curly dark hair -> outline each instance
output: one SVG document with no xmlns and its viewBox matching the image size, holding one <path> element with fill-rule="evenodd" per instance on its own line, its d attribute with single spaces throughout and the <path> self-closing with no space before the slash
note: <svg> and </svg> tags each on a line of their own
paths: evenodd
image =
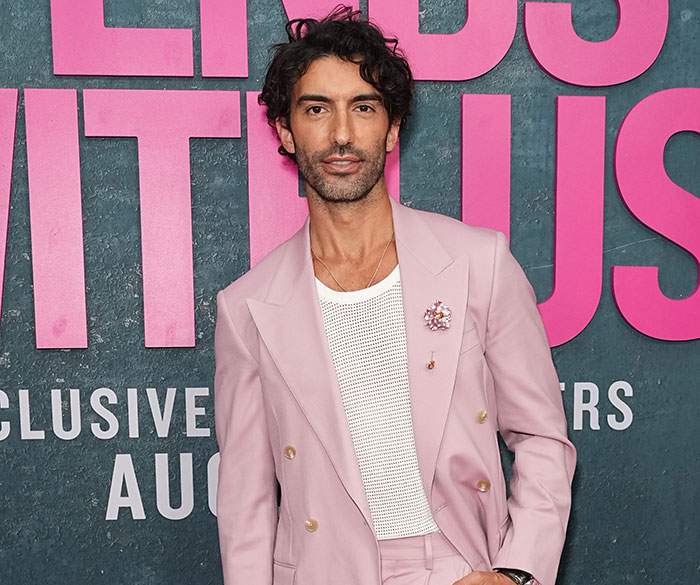
<svg viewBox="0 0 700 585">
<path fill-rule="evenodd" d="M 274 128 L 276 119 L 281 118 L 288 124 L 293 87 L 314 61 L 322 57 L 331 56 L 359 64 L 361 77 L 381 94 L 390 121 L 400 119 L 400 129 L 405 126 L 406 119 L 410 116 L 413 93 L 413 77 L 408 63 L 398 47 L 398 39 L 386 38 L 380 29 L 371 22 L 360 20 L 360 13 L 347 6 L 339 5 L 326 17 L 321 20 L 309 19 L 296 19 L 288 22 L 286 26 L 288 42 L 275 45 L 274 55 L 268 67 L 262 91 L 258 99 L 259 103 L 266 106 L 268 122 Z M 295 159 L 294 155 L 280 146 L 279 153 Z"/>
</svg>

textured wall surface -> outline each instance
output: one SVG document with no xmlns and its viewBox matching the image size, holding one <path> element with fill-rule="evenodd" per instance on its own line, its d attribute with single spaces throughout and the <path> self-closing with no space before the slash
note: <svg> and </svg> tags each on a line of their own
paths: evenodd
<svg viewBox="0 0 700 585">
<path fill-rule="evenodd" d="M 191 139 L 192 203 L 196 348 L 152 349 L 144 348 L 137 149 L 135 139 L 85 137 L 82 131 L 82 88 L 259 90 L 270 43 L 283 41 L 284 10 L 279 0 L 248 1 L 249 71 L 248 79 L 202 79 L 199 49 L 198 1 L 192 0 L 105 0 L 105 19 L 108 26 L 193 28 L 196 72 L 193 78 L 79 77 L 53 76 L 49 3 L 32 0 L 0 0 L 0 87 L 78 88 L 79 94 L 80 144 L 89 348 L 74 350 L 36 350 L 35 341 L 24 107 L 20 90 L 0 334 L 0 389 L 8 395 L 9 407 L 0 409 L 0 421 L 9 421 L 11 432 L 0 444 L 0 583 L 12 585 L 88 583 L 154 585 L 221 582 L 215 519 L 207 503 L 207 463 L 216 450 L 212 397 L 197 399 L 207 414 L 198 419 L 199 428 L 213 428 L 210 438 L 186 436 L 185 387 L 213 387 L 214 294 L 248 269 L 248 204 L 244 107 L 242 139 Z M 620 200 L 614 178 L 612 155 L 617 132 L 626 113 L 643 98 L 666 87 L 700 87 L 700 7 L 695 0 L 671 0 L 668 36 L 659 58 L 643 76 L 618 86 L 596 89 L 569 86 L 545 74 L 529 53 L 522 28 L 522 1 L 515 41 L 503 61 L 488 74 L 469 82 L 418 82 L 414 117 L 402 142 L 402 199 L 410 205 L 460 217 L 460 96 L 463 92 L 512 94 L 512 246 L 542 302 L 552 288 L 554 196 L 555 98 L 559 95 L 604 95 L 607 99 L 607 137 L 603 292 L 598 312 L 582 334 L 554 350 L 568 418 L 573 423 L 575 382 L 593 382 L 600 388 L 600 430 L 591 429 L 590 416 L 584 412 L 582 428 L 569 430 L 579 452 L 574 508 L 558 583 L 564 585 L 635 583 L 692 585 L 700 582 L 700 538 L 698 490 L 700 483 L 700 341 L 666 342 L 645 337 L 623 321 L 611 297 L 610 268 L 615 265 L 659 265 L 661 289 L 670 297 L 683 298 L 695 290 L 699 273 L 691 256 L 634 219 Z M 179 505 L 179 453 L 192 453 L 194 472 L 194 511 L 182 520 L 165 519 L 156 505 L 155 453 L 169 454 L 171 504 Z M 146 518 L 138 521 L 122 508 L 116 521 L 105 518 L 116 454 L 131 454 Z M 671 179 L 692 193 L 700 196 L 700 136 L 683 132 L 673 137 L 666 148 L 666 167 Z M 616 30 L 617 12 L 614 0 L 573 1 L 574 27 L 587 40 L 605 40 Z M 464 0 L 421 1 L 422 32 L 455 32 L 465 19 Z M 69 426 L 69 388 L 80 388 L 82 431 L 74 440 L 60 440 L 52 430 L 51 389 L 62 389 L 65 426 Z M 110 440 L 99 440 L 89 431 L 92 422 L 101 422 L 89 404 L 91 392 L 104 386 L 115 391 L 119 401 L 110 407 L 121 427 Z M 635 393 L 624 400 L 635 416 L 626 430 L 612 430 L 605 416 L 621 414 L 607 400 L 609 386 L 620 379 L 629 383 Z M 162 404 L 167 387 L 177 388 L 168 437 L 158 436 L 145 390 L 156 387 Z M 28 389 L 32 430 L 45 430 L 44 440 L 23 440 L 20 433 L 20 392 Z M 131 439 L 127 429 L 127 388 L 137 388 L 141 436 Z"/>
</svg>

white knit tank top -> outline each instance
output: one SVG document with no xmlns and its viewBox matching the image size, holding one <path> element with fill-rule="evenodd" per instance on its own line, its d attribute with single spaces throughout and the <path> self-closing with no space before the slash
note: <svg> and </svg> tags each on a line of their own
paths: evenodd
<svg viewBox="0 0 700 585">
<path fill-rule="evenodd" d="M 367 498 L 377 539 L 381 540 L 426 534 L 439 530 L 433 519 L 422 483 L 416 454 L 410 405 L 405 328 L 400 274 L 398 265 L 387 278 L 368 288 L 356 291 L 342 292 L 335 291 L 316 281 L 322 317 Z"/>
</svg>

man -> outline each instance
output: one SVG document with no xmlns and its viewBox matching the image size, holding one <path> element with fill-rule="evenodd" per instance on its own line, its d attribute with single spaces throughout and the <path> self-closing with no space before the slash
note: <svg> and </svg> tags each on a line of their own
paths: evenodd
<svg viewBox="0 0 700 585">
<path fill-rule="evenodd" d="M 346 7 L 321 20 L 292 21 L 287 27 L 289 42 L 278 46 L 260 96 L 281 140 L 281 152 L 295 159 L 305 184 L 310 219 L 299 232 L 219 295 L 216 334 L 216 424 L 221 457 L 217 516 L 226 585 L 363 585 L 428 583 L 432 585 L 501 585 L 531 582 L 554 585 L 568 518 L 575 452 L 567 437 L 559 385 L 532 290 L 501 234 L 438 215 L 408 209 L 390 199 L 384 179 L 384 163 L 410 110 L 412 79 L 407 63 L 397 52 L 395 43 Z M 508 499 L 499 455 L 497 429 L 516 456 Z M 278 510 L 277 482 L 282 492 Z"/>
</svg>

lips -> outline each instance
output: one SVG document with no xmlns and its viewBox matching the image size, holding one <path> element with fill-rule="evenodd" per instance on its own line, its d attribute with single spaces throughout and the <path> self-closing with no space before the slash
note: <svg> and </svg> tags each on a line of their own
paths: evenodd
<svg viewBox="0 0 700 585">
<path fill-rule="evenodd" d="M 353 156 L 347 157 L 332 156 L 323 159 L 323 163 L 326 168 L 334 172 L 345 173 L 353 172 L 355 170 L 360 166 L 361 160 L 358 158 Z"/>
</svg>

